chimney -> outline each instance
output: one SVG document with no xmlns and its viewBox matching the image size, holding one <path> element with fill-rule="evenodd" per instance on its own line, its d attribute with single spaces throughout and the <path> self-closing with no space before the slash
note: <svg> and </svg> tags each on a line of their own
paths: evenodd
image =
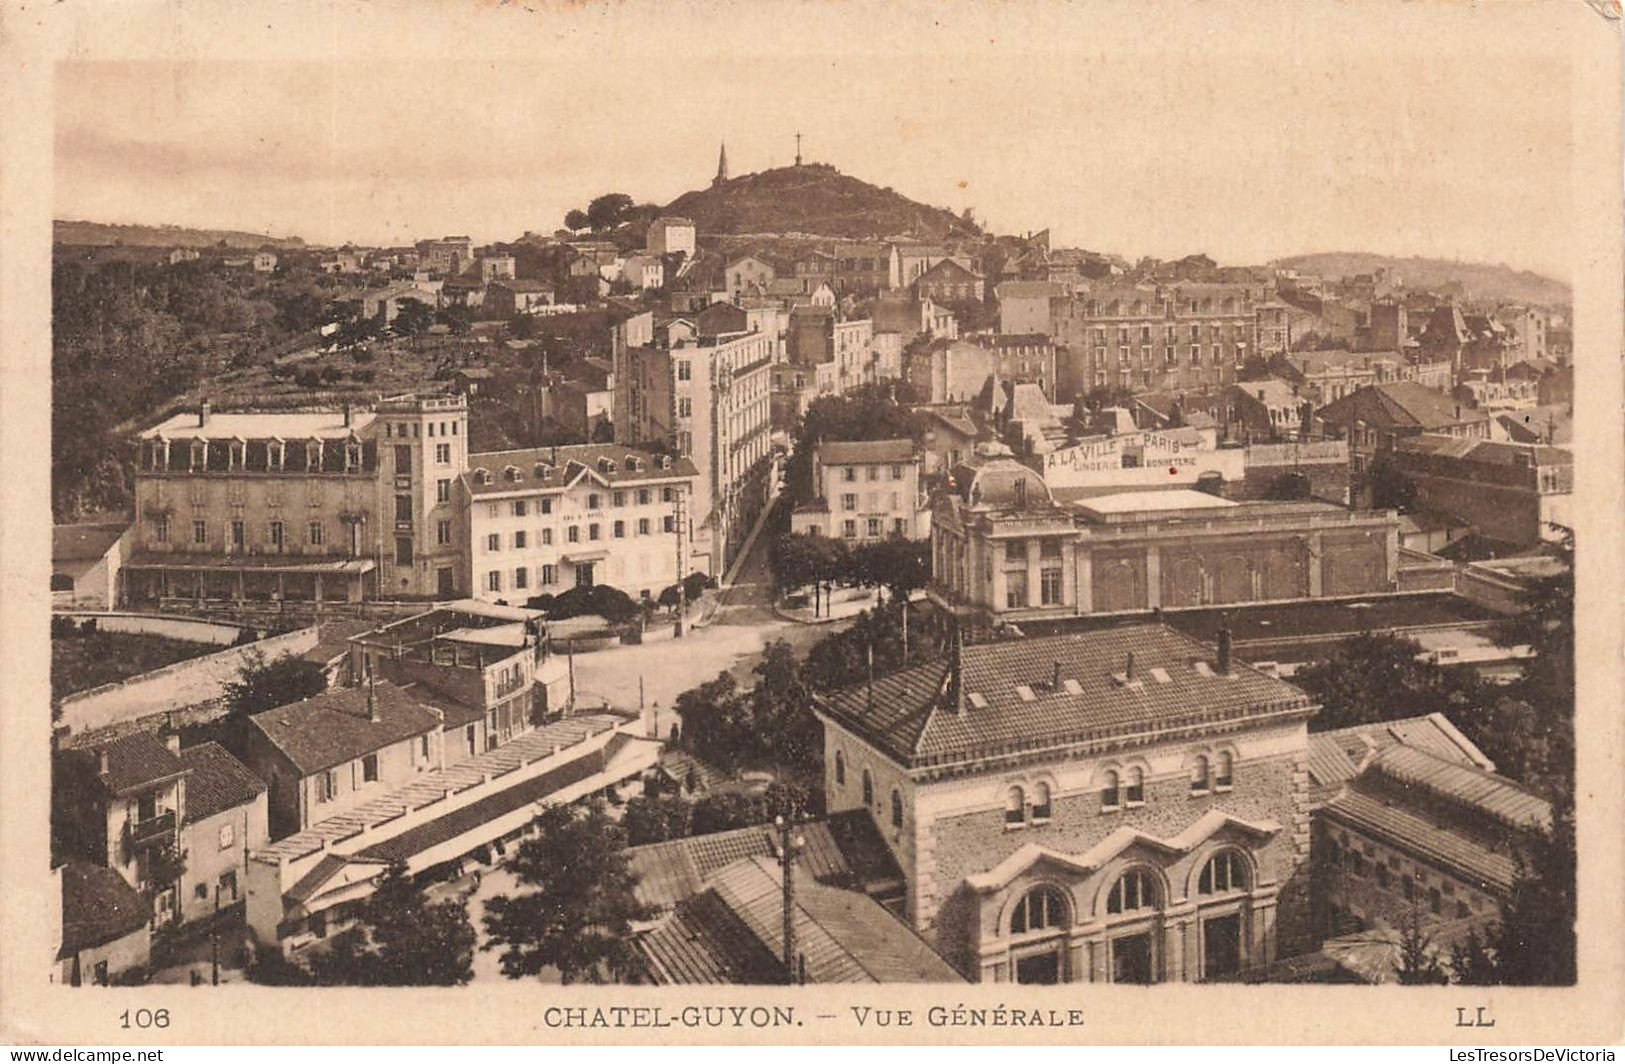
<svg viewBox="0 0 1625 1064">
<path fill-rule="evenodd" d="M 375 680 L 369 659 L 367 677 L 367 696 L 368 718 L 371 723 L 381 723 L 381 718 L 376 697 Z"/>
<path fill-rule="evenodd" d="M 180 754 L 181 746 L 180 736 L 178 731 L 166 731 L 163 736 L 165 745 L 170 752 L 178 756 Z"/>
<path fill-rule="evenodd" d="M 198 427 L 203 427 L 207 425 L 212 409 L 212 405 L 209 400 L 203 399 L 200 404 L 198 414 Z"/>
<path fill-rule="evenodd" d="M 348 428 L 352 426 L 353 422 L 353 412 L 351 402 L 345 401 L 342 406 L 343 426 Z"/>
<path fill-rule="evenodd" d="M 1232 636 L 1229 628 L 1226 626 L 1219 629 L 1217 637 L 1217 668 L 1220 673 L 1228 675 L 1231 669 Z"/>
<path fill-rule="evenodd" d="M 97 770 L 99 775 L 106 775 L 109 771 L 107 751 L 105 747 L 101 747 L 96 751 L 97 763 Z"/>
<path fill-rule="evenodd" d="M 962 718 L 967 714 L 967 701 L 962 678 L 962 660 L 963 642 L 962 629 L 957 619 L 954 623 L 954 639 L 950 660 L 950 679 L 951 695 L 956 716 Z"/>
<path fill-rule="evenodd" d="M 1124 673 L 1125 679 L 1131 683 L 1134 679 L 1134 653 L 1131 651 L 1127 651 Z"/>
<path fill-rule="evenodd" d="M 1052 681 L 1051 686 L 1053 691 L 1060 691 L 1062 682 L 1061 673 L 1061 664 L 1059 660 L 1053 661 Z"/>
</svg>

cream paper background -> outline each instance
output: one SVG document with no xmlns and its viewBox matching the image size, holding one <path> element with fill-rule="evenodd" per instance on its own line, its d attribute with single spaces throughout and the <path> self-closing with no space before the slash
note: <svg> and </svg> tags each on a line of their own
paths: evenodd
<svg viewBox="0 0 1625 1064">
<path fill-rule="evenodd" d="M 762 5 L 638 0 L 568 3 L 423 2 L 232 4 L 211 0 L 33 3 L 0 3 L 0 608 L 0 1044 L 389 1043 L 976 1042 L 1580 1044 L 1619 1041 L 1625 1034 L 1621 653 L 1621 244 L 1620 25 L 1611 0 L 1451 3 L 1430 0 L 1195 2 L 828 3 L 779 0 Z M 670 63 L 695 78 L 728 77 L 728 63 L 706 61 L 719 51 L 743 50 L 765 65 L 786 54 L 856 54 L 875 64 L 973 65 L 1019 77 L 1019 65 L 993 51 L 975 59 L 982 38 L 1039 42 L 1053 61 L 1085 67 L 1102 48 L 1129 42 L 1158 64 L 1205 65 L 1239 53 L 1259 58 L 1224 91 L 1265 99 L 1278 66 L 1315 54 L 1384 56 L 1401 77 L 1426 79 L 1433 61 L 1483 61 L 1483 87 L 1516 119 L 1521 89 L 1502 80 L 1513 60 L 1539 59 L 1568 74 L 1572 107 L 1572 181 L 1549 190 L 1550 202 L 1569 206 L 1576 350 L 1582 352 L 1576 418 L 1578 541 L 1580 986 L 1570 989 L 1165 986 L 758 988 L 560 988 L 520 983 L 447 990 L 276 990 L 247 986 L 72 989 L 45 983 L 55 948 L 43 924 L 48 844 L 49 274 L 53 188 L 53 71 L 60 61 L 111 60 L 424 63 L 458 59 L 500 72 L 503 62 L 546 63 L 551 49 L 607 47 L 649 59 L 651 100 L 661 101 Z M 671 1013 L 685 1004 L 793 1005 L 802 1026 L 777 1029 L 558 1030 L 542 1025 L 549 1005 L 656 1005 Z M 997 1005 L 1083 1009 L 1082 1028 L 930 1028 L 926 1008 Z M 162 1031 L 120 1030 L 119 1013 L 139 1006 L 168 1008 L 172 1026 Z M 859 1027 L 853 1006 L 914 1009 L 913 1027 Z M 1458 1006 L 1494 1017 L 1494 1028 L 1456 1029 Z M 1521 267 L 1538 250 L 1510 239 L 1497 259 Z M 985 153 L 980 171 L 1024 167 L 1019 154 Z M 1393 158 L 1397 206 L 1406 208 L 1402 153 Z M 592 122 L 590 86 L 577 97 L 577 120 Z M 1246 146 L 1197 142 L 1190 150 L 1245 151 Z M 726 116 L 685 116 L 725 132 Z M 1260 106 L 1261 140 L 1273 126 Z M 922 150 L 921 173 L 938 163 Z"/>
</svg>

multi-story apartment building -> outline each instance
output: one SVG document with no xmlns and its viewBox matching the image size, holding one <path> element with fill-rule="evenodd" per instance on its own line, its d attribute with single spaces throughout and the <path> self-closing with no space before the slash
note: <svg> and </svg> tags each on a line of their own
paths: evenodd
<svg viewBox="0 0 1625 1064">
<path fill-rule="evenodd" d="M 1245 285 L 1189 283 L 1154 287 L 1106 285 L 1084 288 L 1057 306 L 1051 331 L 1056 342 L 1068 350 L 1062 392 L 1072 394 L 1098 387 L 1116 387 L 1142 391 L 1215 389 L 1234 382 L 1236 369 L 1257 347 L 1253 291 Z"/>
<path fill-rule="evenodd" d="M 133 602 L 155 602 L 168 598 L 356 601 L 375 595 L 382 561 L 380 452 L 373 412 L 345 410 L 214 414 L 206 401 L 197 413 L 179 413 L 141 434 L 135 485 L 135 523 L 131 555 L 125 564 L 126 592 Z M 410 489 L 400 519 L 409 530 L 416 527 Z"/>
<path fill-rule="evenodd" d="M 555 594 L 576 586 L 611 585 L 635 597 L 654 597 L 687 573 L 679 570 L 678 517 L 686 511 L 698 477 L 692 460 L 607 444 L 474 454 L 470 458 L 472 471 L 461 476 L 457 492 L 461 540 L 467 544 L 476 599 L 517 603 L 540 594 Z"/>
<path fill-rule="evenodd" d="M 1017 639 L 955 648 L 948 658 L 849 687 L 817 700 L 816 711 L 824 727 L 824 788 L 830 812 L 867 811 L 903 873 L 907 922 L 968 979 L 981 982 L 1146 984 L 1222 978 L 1306 948 L 1308 944 L 1310 827 L 1307 800 L 1307 721 L 1317 709 L 1300 690 L 1231 658 L 1227 634 L 1214 650 L 1161 625 L 1144 624 L 1055 637 Z"/>
<path fill-rule="evenodd" d="M 839 537 L 853 544 L 891 537 L 914 539 L 927 534 L 927 512 L 919 487 L 920 460 L 910 439 L 821 443 L 816 450 L 812 469 L 817 500 L 797 508 L 792 517 L 792 532 Z"/>
<path fill-rule="evenodd" d="M 378 512 L 387 522 L 387 532 L 380 528 L 379 587 L 380 595 L 450 596 L 466 588 L 458 576 L 462 555 L 452 530 L 456 511 L 451 489 L 457 475 L 467 468 L 468 426 L 467 398 L 457 395 L 441 397 L 401 396 L 376 403 L 373 436 L 378 446 Z"/>
<path fill-rule="evenodd" d="M 472 239 L 466 236 L 449 236 L 434 240 L 421 241 L 417 245 L 420 266 L 426 269 L 453 276 L 462 273 L 474 260 Z"/>
<path fill-rule="evenodd" d="M 650 254 L 658 256 L 681 253 L 691 257 L 696 253 L 696 230 L 694 222 L 687 218 L 672 216 L 656 218 L 650 225 L 646 234 L 646 247 Z"/>
<path fill-rule="evenodd" d="M 763 331 L 701 336 L 688 330 L 680 334 L 669 330 L 663 346 L 616 345 L 615 380 L 624 384 L 626 403 L 616 409 L 616 439 L 634 443 L 661 442 L 691 461 L 697 474 L 687 506 L 689 528 L 684 537 L 693 568 L 719 575 L 734 556 L 752 521 L 768 499 L 770 458 L 771 368 L 776 352 L 776 337 Z"/>
</svg>

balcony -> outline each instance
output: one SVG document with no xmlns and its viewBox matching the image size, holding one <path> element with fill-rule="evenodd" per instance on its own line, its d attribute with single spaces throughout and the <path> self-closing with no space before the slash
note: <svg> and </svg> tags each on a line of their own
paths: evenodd
<svg viewBox="0 0 1625 1064">
<path fill-rule="evenodd" d="M 518 677 L 498 678 L 494 683 L 492 700 L 499 700 L 521 689 L 524 685 L 524 677 Z"/>
<path fill-rule="evenodd" d="M 175 838 L 176 818 L 174 811 L 166 811 L 144 820 L 131 820 L 128 829 L 130 845 L 138 847 L 145 846 L 171 841 Z"/>
</svg>

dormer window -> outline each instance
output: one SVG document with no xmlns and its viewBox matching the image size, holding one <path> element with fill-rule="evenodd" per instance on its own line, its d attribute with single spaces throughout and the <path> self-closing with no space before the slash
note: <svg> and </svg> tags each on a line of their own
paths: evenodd
<svg viewBox="0 0 1625 1064">
<path fill-rule="evenodd" d="M 548 469 L 543 463 L 538 462 L 533 467 L 533 476 L 543 480 L 547 479 Z"/>
<path fill-rule="evenodd" d="M 628 472 L 637 472 L 641 471 L 642 465 L 641 461 L 637 457 L 628 455 L 626 459 L 625 465 Z"/>
<path fill-rule="evenodd" d="M 480 466 L 473 471 L 474 478 L 477 483 L 483 485 L 489 485 L 491 482 L 491 475 L 490 471 Z"/>
<path fill-rule="evenodd" d="M 606 458 L 600 458 L 598 465 L 601 473 L 607 475 L 614 474 L 617 470 L 617 465 L 612 459 Z"/>
<path fill-rule="evenodd" d="M 517 482 L 521 480 L 521 471 L 515 466 L 509 465 L 504 468 L 504 476 L 507 481 L 512 482 Z"/>
</svg>

